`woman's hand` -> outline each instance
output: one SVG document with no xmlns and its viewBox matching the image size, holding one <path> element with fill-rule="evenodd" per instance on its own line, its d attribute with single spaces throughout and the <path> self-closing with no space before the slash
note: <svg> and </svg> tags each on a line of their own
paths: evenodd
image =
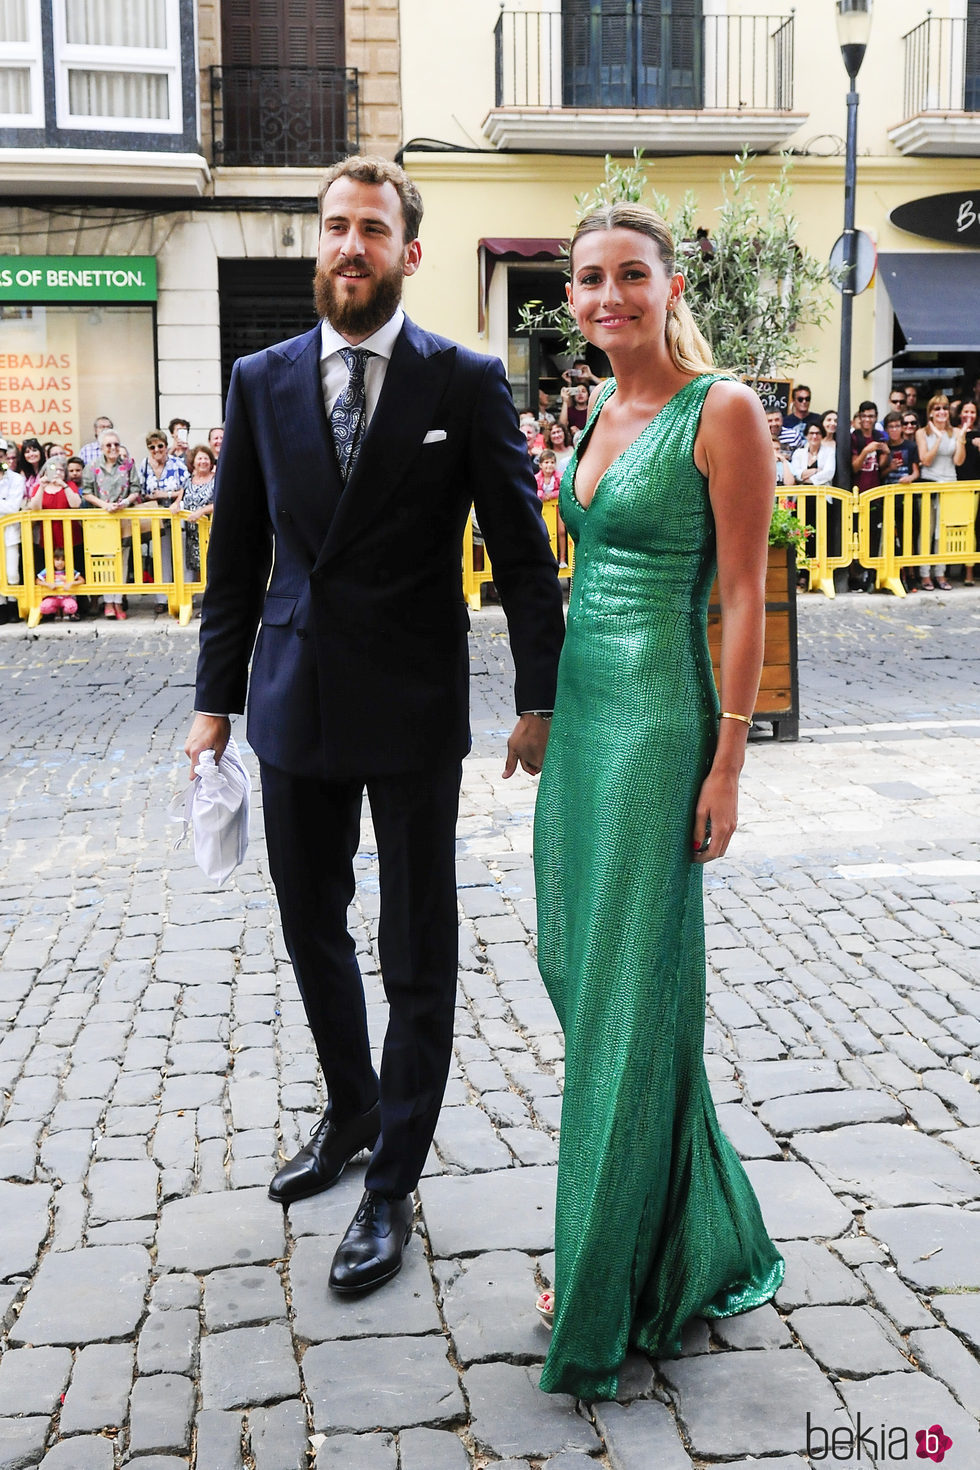
<svg viewBox="0 0 980 1470">
<path fill-rule="evenodd" d="M 696 809 L 692 841 L 692 860 L 701 864 L 724 856 L 737 824 L 738 774 L 733 771 L 716 772 L 712 770 L 702 784 Z"/>
</svg>

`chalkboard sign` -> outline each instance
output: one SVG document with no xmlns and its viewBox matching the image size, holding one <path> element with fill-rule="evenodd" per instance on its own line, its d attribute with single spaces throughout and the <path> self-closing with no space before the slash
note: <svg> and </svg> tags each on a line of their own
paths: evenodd
<svg viewBox="0 0 980 1470">
<path fill-rule="evenodd" d="M 767 379 L 753 379 L 747 376 L 742 379 L 756 391 L 767 413 L 777 411 L 785 416 L 789 412 L 792 393 L 793 380 Z"/>
</svg>

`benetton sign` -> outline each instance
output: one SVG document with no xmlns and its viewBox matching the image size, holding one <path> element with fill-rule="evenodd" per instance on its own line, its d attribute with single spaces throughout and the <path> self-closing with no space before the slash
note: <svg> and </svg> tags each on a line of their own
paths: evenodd
<svg viewBox="0 0 980 1470">
<path fill-rule="evenodd" d="M 0 302 L 99 302 L 154 301 L 157 296 L 156 260 L 152 257 L 0 256 Z"/>
<path fill-rule="evenodd" d="M 980 189 L 969 192 L 953 192 L 930 196 L 908 202 L 895 208 L 890 214 L 890 221 L 902 230 L 922 237 L 947 243 L 980 248 Z"/>
</svg>

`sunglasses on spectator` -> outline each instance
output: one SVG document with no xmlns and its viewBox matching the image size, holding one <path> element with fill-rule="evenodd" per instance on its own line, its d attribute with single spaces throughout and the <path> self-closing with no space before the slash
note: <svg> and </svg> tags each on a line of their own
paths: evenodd
<svg viewBox="0 0 980 1470">
<path fill-rule="evenodd" d="M 809 402 L 811 399 L 811 395 L 807 393 L 794 393 L 794 400 L 801 402 L 805 401 Z"/>
<path fill-rule="evenodd" d="M 890 397 L 889 402 L 893 404 L 904 404 L 905 400 L 904 395 L 895 395 Z"/>
</svg>

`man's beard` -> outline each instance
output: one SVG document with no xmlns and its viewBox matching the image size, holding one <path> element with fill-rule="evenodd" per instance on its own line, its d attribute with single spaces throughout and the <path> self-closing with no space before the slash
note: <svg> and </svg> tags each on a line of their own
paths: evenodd
<svg viewBox="0 0 980 1470">
<path fill-rule="evenodd" d="M 393 315 L 401 300 L 404 276 L 403 266 L 398 265 L 383 274 L 369 277 L 373 288 L 365 300 L 358 300 L 338 289 L 335 271 L 328 271 L 317 265 L 314 280 L 315 305 L 319 316 L 326 319 L 341 335 L 366 337 L 384 325 Z M 347 262 L 348 267 L 355 262 Z"/>
</svg>

